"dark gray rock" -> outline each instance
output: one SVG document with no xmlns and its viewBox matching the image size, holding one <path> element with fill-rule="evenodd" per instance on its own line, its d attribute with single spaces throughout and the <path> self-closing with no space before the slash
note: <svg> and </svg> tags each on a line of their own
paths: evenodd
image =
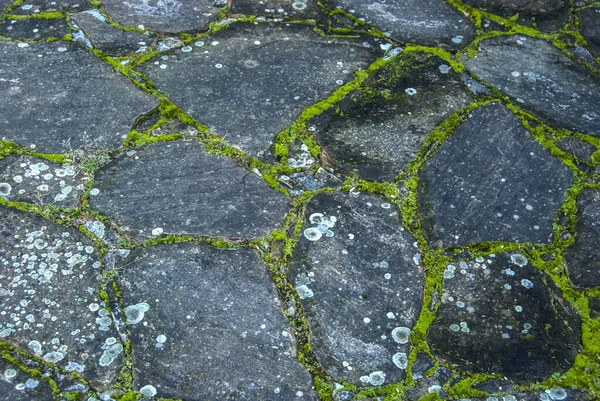
<svg viewBox="0 0 600 401">
<path fill-rule="evenodd" d="M 600 298 L 599 298 L 591 296 L 588 299 L 590 316 L 592 319 L 596 319 L 600 317 Z"/>
<path fill-rule="evenodd" d="M 62 12 L 77 12 L 91 7 L 91 0 L 24 0 L 20 5 L 11 12 L 12 14 L 23 15 L 36 14 L 42 12 L 53 12 L 57 11 Z"/>
<path fill-rule="evenodd" d="M 66 19 L 40 19 L 18 20 L 12 20 L 10 19 L 0 22 L 0 36 L 13 38 L 32 39 L 63 38 L 68 32 L 68 27 L 66 23 Z"/>
<path fill-rule="evenodd" d="M 582 191 L 577 200 L 577 217 L 575 243 L 565 251 L 564 257 L 567 273 L 572 284 L 577 287 L 582 288 L 589 288 L 600 285 L 600 250 L 598 246 L 600 239 L 600 190 L 594 189 L 587 189 Z"/>
<path fill-rule="evenodd" d="M 220 8 L 215 5 L 215 0 L 169 0 L 159 1 L 137 0 L 102 0 L 102 10 L 120 25 L 138 27 L 142 25 L 144 29 L 170 33 L 174 33 L 198 31 L 207 29 L 210 22 L 219 16 Z"/>
<path fill-rule="evenodd" d="M 497 89 L 510 96 L 516 104 L 553 126 L 600 136 L 600 75 L 592 72 L 583 66 L 572 60 L 544 40 L 520 35 L 498 37 L 481 42 L 478 55 L 464 62 L 468 69 Z"/>
<path fill-rule="evenodd" d="M 572 180 L 571 171 L 529 135 L 516 117 L 502 105 L 495 103 L 472 111 L 467 122 L 460 125 L 455 132 L 419 170 L 419 204 L 428 241 L 436 248 L 441 248 L 487 241 L 546 243 L 552 242 L 554 220 L 558 209 L 564 200 L 566 192 Z"/>
<path fill-rule="evenodd" d="M 412 367 L 412 376 L 413 380 L 418 380 L 424 377 L 425 373 L 434 366 L 434 361 L 427 354 L 423 352 L 418 352 L 416 360 Z"/>
<path fill-rule="evenodd" d="M 1 13 L 8 7 L 14 3 L 14 1 L 12 0 L 0 0 L 0 13 Z"/>
<path fill-rule="evenodd" d="M 253 24 L 239 23 L 197 43 L 204 45 L 199 48 L 195 45 L 171 52 L 166 60 L 156 60 L 138 68 L 156 84 L 157 88 L 193 117 L 205 124 L 232 144 L 253 155 L 262 155 L 269 147 L 277 134 L 296 119 L 304 108 L 327 96 L 343 83 L 353 79 L 353 70 L 367 67 L 377 56 L 376 52 L 356 42 L 320 37 L 309 26 L 297 25 L 287 26 L 267 23 Z"/>
<path fill-rule="evenodd" d="M 158 105 L 158 100 L 133 86 L 128 79 L 116 72 L 109 66 L 78 46 L 70 43 L 57 42 L 47 43 L 22 43 L 0 42 L 0 75 L 10 77 L 0 82 L 0 98 L 8 100 L 0 103 L 0 127 L 2 139 L 14 141 L 20 145 L 34 147 L 36 151 L 47 153 L 65 153 L 81 147 L 115 148 L 119 146 L 137 117 Z"/>
<path fill-rule="evenodd" d="M 600 71 L 600 65 L 592 55 L 585 47 L 581 46 L 576 46 L 568 50 L 581 61 L 586 62 L 598 71 Z"/>
<path fill-rule="evenodd" d="M 263 16 L 269 18 L 300 19 L 305 20 L 307 19 L 322 20 L 327 17 L 320 7 L 316 3 L 314 0 L 269 0 L 257 2 L 256 0 L 231 0 L 231 4 L 229 10 L 230 14 L 237 14 Z"/>
<path fill-rule="evenodd" d="M 95 187 L 100 193 L 89 198 L 91 206 L 117 223 L 125 233 L 140 241 L 161 234 L 189 234 L 193 235 L 258 238 L 279 227 L 288 208 L 288 198 L 270 188 L 262 179 L 240 167 L 228 158 L 211 155 L 196 141 L 175 141 L 152 144 L 138 150 L 122 154 L 112 163 L 97 172 Z"/>
<path fill-rule="evenodd" d="M 591 401 L 592 399 L 583 391 L 572 389 L 564 389 L 560 387 L 554 387 L 548 389 L 539 391 L 523 392 L 512 391 L 506 392 L 492 393 L 488 398 L 472 398 L 471 401 L 522 401 L 555 401 L 559 400 L 578 401 Z"/>
<path fill-rule="evenodd" d="M 52 163 L 46 160 L 28 156 L 9 156 L 0 160 L 0 197 L 6 200 L 31 203 L 42 205 L 52 204 L 61 207 L 75 208 L 79 204 L 79 200 L 85 189 L 81 172 L 72 165 L 63 165 Z"/>
<path fill-rule="evenodd" d="M 444 1 L 438 0 L 371 0 L 367 1 L 359 0 L 331 0 L 332 4 L 343 8 L 392 37 L 404 42 L 410 42 L 430 46 L 437 46 L 454 49 L 461 47 L 471 42 L 474 36 L 474 28 L 470 21 Z"/>
<path fill-rule="evenodd" d="M 375 181 L 392 181 L 414 158 L 431 132 L 448 116 L 469 104 L 472 100 L 457 76 L 447 63 L 437 57 L 429 57 L 423 54 L 408 57 L 398 56 L 368 78 L 360 89 L 351 93 L 336 107 L 328 110 L 308 123 L 321 146 L 324 163 L 333 166 L 336 170 L 358 175 L 364 179 Z"/>
<path fill-rule="evenodd" d="M 479 383 L 473 386 L 475 389 L 486 392 L 491 394 L 506 393 L 515 393 L 516 391 L 513 384 L 509 380 L 492 378 L 493 379 L 489 379 L 482 383 Z"/>
<path fill-rule="evenodd" d="M 521 11 L 538 12 L 546 12 L 555 11 L 563 7 L 568 4 L 568 0 L 463 0 L 464 3 L 477 8 L 497 8 L 507 10 Z"/>
<path fill-rule="evenodd" d="M 566 152 L 572 154 L 575 158 L 577 163 L 581 163 L 583 164 L 589 162 L 591 157 L 595 151 L 597 151 L 596 147 L 580 139 L 575 136 L 569 136 L 571 137 L 564 138 L 556 142 L 557 147 Z"/>
<path fill-rule="evenodd" d="M 317 400 L 310 376 L 295 357 L 294 341 L 291 335 L 289 323 L 283 315 L 277 292 L 265 265 L 251 249 L 232 250 L 218 249 L 202 244 L 174 244 L 137 250 L 126 264 L 119 281 L 131 336 L 134 359 L 134 388 L 142 391 L 146 385 L 154 387 L 159 397 L 193 400 L 221 399 L 252 400 Z"/>
<path fill-rule="evenodd" d="M 580 32 L 587 41 L 590 52 L 596 57 L 600 58 L 600 8 L 589 8 L 579 12 L 578 14 L 580 22 Z"/>
<path fill-rule="evenodd" d="M 76 230 L 56 225 L 40 217 L 0 206 L 0 339 L 18 346 L 50 363 L 54 363 L 77 374 L 83 374 L 93 387 L 104 388 L 111 383 L 120 367 L 122 347 L 112 326 L 112 319 L 99 296 L 100 288 L 99 281 L 100 261 L 92 242 Z"/>
<path fill-rule="evenodd" d="M 35 378 L 27 376 L 20 368 L 8 362 L 4 358 L 0 357 L 0 401 L 46 401 L 54 399 L 52 389 L 47 382 L 40 378 Z"/>
<path fill-rule="evenodd" d="M 448 394 L 442 387 L 443 383 L 440 382 L 437 377 L 429 377 L 420 381 L 412 388 L 407 391 L 405 395 L 408 401 L 417 401 L 422 399 L 428 396 L 433 393 L 437 393 L 441 399 L 446 399 Z"/>
<path fill-rule="evenodd" d="M 134 54 L 144 46 L 150 47 L 156 42 L 156 38 L 134 32 L 125 31 L 115 28 L 106 22 L 105 18 L 96 10 L 91 11 L 84 11 L 73 16 L 73 20 L 84 33 L 91 43 L 93 47 L 97 48 L 109 55 L 127 55 Z"/>
<path fill-rule="evenodd" d="M 472 77 L 465 71 L 463 71 L 460 76 L 460 77 L 463 82 L 475 96 L 491 96 L 493 95 L 489 89 L 484 85 Z"/>
<path fill-rule="evenodd" d="M 488 256 L 446 265 L 441 303 L 435 320 L 428 331 L 428 342 L 434 354 L 443 362 L 448 362 L 469 372 L 497 374 L 519 383 L 544 380 L 554 373 L 569 370 L 581 346 L 580 318 L 572 307 L 563 298 L 551 279 L 530 263 L 521 253 L 515 252 Z"/>
<path fill-rule="evenodd" d="M 423 274 L 420 269 L 420 254 L 411 235 L 401 227 L 399 214 L 393 206 L 377 196 L 335 193 L 317 195 L 306 207 L 302 233 L 296 247 L 288 276 L 297 291 L 310 326 L 312 347 L 316 357 L 326 372 L 336 381 L 344 380 L 357 385 L 385 385 L 403 380 L 410 351 L 410 334 L 420 312 L 423 293 Z"/>
</svg>

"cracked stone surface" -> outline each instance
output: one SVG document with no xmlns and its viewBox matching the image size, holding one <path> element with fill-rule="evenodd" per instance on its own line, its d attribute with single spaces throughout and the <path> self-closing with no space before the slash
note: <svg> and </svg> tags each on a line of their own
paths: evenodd
<svg viewBox="0 0 600 401">
<path fill-rule="evenodd" d="M 321 146 L 324 162 L 338 169 L 356 172 L 361 178 L 376 181 L 391 181 L 413 160 L 428 136 L 448 116 L 469 104 L 472 100 L 463 86 L 459 78 L 446 62 L 437 57 L 429 57 L 423 53 L 413 57 L 397 57 L 367 80 L 363 87 L 349 94 L 341 103 L 339 108 L 322 114 L 309 123 Z M 405 72 L 407 62 L 412 66 Z"/>
<path fill-rule="evenodd" d="M 12 11 L 13 14 L 28 15 L 36 14 L 42 12 L 75 12 L 81 10 L 87 9 L 91 7 L 91 0 L 47 0 L 24 0 L 19 6 Z"/>
<path fill-rule="evenodd" d="M 574 310 L 563 298 L 549 277 L 535 268 L 521 252 L 493 254 L 471 260 L 462 260 L 446 264 L 441 302 L 436 319 L 430 328 L 428 335 L 433 352 L 439 358 L 463 369 L 484 373 L 495 373 L 517 382 L 527 382 L 548 377 L 554 372 L 568 369 L 580 347 L 579 317 Z"/>
<path fill-rule="evenodd" d="M 230 12 L 233 14 L 254 15 L 263 16 L 269 18 L 304 19 L 310 19 L 321 20 L 325 18 L 324 12 L 320 9 L 314 0 L 265 0 L 261 1 L 249 0 L 231 0 Z"/>
<path fill-rule="evenodd" d="M 190 234 L 194 235 L 257 238 L 267 235 L 271 231 L 279 227 L 288 208 L 288 198 L 269 188 L 267 184 L 255 175 L 246 171 L 227 158 L 209 155 L 201 145 L 193 141 L 177 141 L 153 144 L 128 154 L 124 154 L 98 172 L 94 186 L 100 193 L 90 197 L 90 205 L 95 209 L 115 220 L 125 233 L 140 241 L 161 234 Z"/>
<path fill-rule="evenodd" d="M 75 208 L 85 190 L 81 173 L 72 165 L 64 165 L 52 163 L 46 160 L 28 156 L 15 157 L 10 156 L 0 160 L 0 195 L 4 200 L 32 203 L 42 205 L 49 204 L 61 207 Z"/>
<path fill-rule="evenodd" d="M 392 0 L 371 0 L 367 1 L 355 0 L 331 0 L 332 5 L 344 8 L 358 18 L 363 18 L 367 22 L 390 36 L 403 42 L 408 42 L 453 49 L 459 48 L 471 42 L 474 36 L 474 28 L 470 21 L 456 11 L 445 2 L 438 0 L 410 1 Z"/>
<path fill-rule="evenodd" d="M 437 248 L 487 241 L 550 243 L 553 237 L 553 223 L 558 209 L 565 199 L 566 191 L 572 182 L 572 174 L 569 169 L 532 138 L 513 114 L 502 105 L 496 103 L 470 112 L 468 121 L 460 125 L 456 131 L 420 169 L 420 209 L 424 216 L 424 227 L 430 244 Z"/>
<path fill-rule="evenodd" d="M 369 195 L 337 195 L 319 195 L 310 202 L 305 211 L 305 222 L 294 256 L 289 277 L 299 296 L 311 328 L 311 340 L 316 356 L 326 372 L 336 380 L 343 380 L 359 385 L 381 385 L 396 382 L 404 378 L 410 351 L 410 331 L 418 318 L 422 303 L 423 285 L 419 251 L 414 245 L 414 238 L 400 226 L 398 211 L 383 199 Z"/>
<path fill-rule="evenodd" d="M 112 318 L 99 297 L 100 287 L 98 278 L 101 263 L 92 242 L 77 231 L 57 225 L 40 217 L 0 206 L 0 263 L 0 338 L 10 344 L 16 345 L 47 362 L 54 363 L 75 374 L 84 374 L 95 386 L 106 387 L 113 380 L 120 366 L 122 347 L 115 329 L 111 326 Z"/>
<path fill-rule="evenodd" d="M 588 43 L 590 51 L 597 57 L 600 57 L 600 7 L 598 8 L 590 8 L 582 10 L 578 14 L 580 22 L 580 27 L 581 33 Z"/>
<path fill-rule="evenodd" d="M 55 42 L 49 43 L 34 43 L 21 45 L 3 41 L 0 45 L 0 96 L 11 101 L 0 103 L 0 132 L 3 140 L 9 140 L 44 153 L 64 153 L 82 147 L 116 148 L 123 142 L 124 137 L 140 114 L 147 112 L 158 105 L 158 101 L 135 87 L 126 78 L 79 47 L 68 43 Z"/>
<path fill-rule="evenodd" d="M 43 380 L 39 378 L 31 378 L 15 365 L 10 363 L 4 359 L 0 357 L 0 394 L 2 394 L 0 399 L 14 401 L 40 401 L 53 399 L 53 393 L 51 387 Z"/>
<path fill-rule="evenodd" d="M 271 280 L 266 266 L 252 250 L 225 250 L 199 244 L 179 244 L 171 246 L 164 245 L 134 252 L 125 273 L 120 277 L 127 321 L 131 331 L 133 352 L 136 357 L 134 365 L 135 379 L 134 385 L 138 389 L 151 385 L 156 389 L 157 396 L 190 400 L 225 399 L 233 397 L 242 400 L 268 399 L 273 400 L 317 400 L 310 376 L 295 357 L 295 347 L 289 324 L 282 312 L 276 289 Z"/>
<path fill-rule="evenodd" d="M 171 33 L 176 33 L 198 31 L 208 29 L 208 24 L 219 15 L 219 8 L 215 5 L 218 1 L 212 0 L 163 0 L 159 1 L 139 0 L 102 0 L 102 6 L 104 12 L 121 25 L 135 27 L 143 26 L 143 29 Z"/>
<path fill-rule="evenodd" d="M 161 92 L 168 96 L 185 111 L 234 145 L 253 155 L 262 155 L 271 145 L 277 134 L 296 119 L 304 108 L 326 97 L 341 85 L 353 79 L 353 72 L 359 68 L 366 68 L 377 56 L 375 51 L 365 47 L 359 42 L 322 38 L 309 28 L 302 26 L 286 26 L 271 24 L 239 24 L 200 41 L 203 46 L 191 45 L 191 51 L 185 53 L 178 49 L 168 55 L 168 60 L 160 59 L 142 66 L 138 69 L 153 81 Z M 190 71 L 202 71 L 201 74 L 188 75 L 187 80 L 180 79 Z"/>
<path fill-rule="evenodd" d="M 577 199 L 577 216 L 575 242 L 572 246 L 567 249 L 565 253 L 565 262 L 570 281 L 577 287 L 582 288 L 589 288 L 600 285 L 600 251 L 596 245 L 600 239 L 600 190 L 589 189 L 582 192 Z"/>
<path fill-rule="evenodd" d="M 520 35 L 484 40 L 479 47 L 479 53 L 473 58 L 464 62 L 467 68 L 479 77 L 507 95 L 521 107 L 547 122 L 557 127 L 600 137 L 600 75 L 589 71 L 581 65 L 571 60 L 550 44 L 539 39 Z M 496 61 L 503 60 L 502 64 Z"/>
<path fill-rule="evenodd" d="M 64 19 L 51 19 L 47 20 L 7 20 L 0 22 L 0 35 L 7 37 L 29 39 L 63 38 L 68 32 L 68 27 Z"/>
</svg>

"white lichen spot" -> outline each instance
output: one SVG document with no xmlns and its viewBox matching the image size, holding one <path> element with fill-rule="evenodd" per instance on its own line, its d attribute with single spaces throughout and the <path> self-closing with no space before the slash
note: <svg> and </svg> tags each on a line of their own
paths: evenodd
<svg viewBox="0 0 600 401">
<path fill-rule="evenodd" d="M 428 393 L 438 393 L 442 391 L 442 387 L 438 385 L 433 385 L 429 387 L 428 388 Z"/>
<path fill-rule="evenodd" d="M 36 355 L 40 355 L 42 352 L 42 346 L 40 342 L 38 341 L 33 340 L 28 343 L 28 348 L 32 350 Z"/>
<path fill-rule="evenodd" d="M 4 376 L 9 379 L 12 378 L 16 377 L 17 373 L 18 372 L 14 369 L 6 369 L 4 372 Z"/>
<path fill-rule="evenodd" d="M 517 305 L 513 308 L 517 311 L 515 312 L 519 312 L 519 313 L 523 311 L 523 310 L 522 306 L 518 305 Z"/>
<path fill-rule="evenodd" d="M 66 356 L 61 352 L 57 351 L 53 351 L 44 355 L 43 358 L 46 361 L 52 363 L 56 363 L 62 360 Z"/>
<path fill-rule="evenodd" d="M 392 360 L 393 362 L 398 368 L 403 370 L 407 368 L 408 364 L 408 358 L 406 353 L 405 353 L 400 352 L 393 355 Z"/>
<path fill-rule="evenodd" d="M 412 88 L 407 88 L 406 90 L 405 88 L 405 92 L 409 95 L 412 96 L 416 94 L 417 93 L 416 89 Z"/>
<path fill-rule="evenodd" d="M 306 238 L 310 241 L 317 241 L 321 238 L 323 233 L 317 228 L 313 227 L 312 227 L 305 229 L 303 233 Z"/>
<path fill-rule="evenodd" d="M 511 255 L 511 261 L 518 266 L 522 267 L 527 265 L 528 263 L 528 261 L 526 257 L 521 254 L 517 253 Z"/>
<path fill-rule="evenodd" d="M 521 285 L 527 289 L 530 289 L 534 287 L 534 283 L 527 279 L 522 279 L 521 281 Z"/>
<path fill-rule="evenodd" d="M 313 291 L 306 285 L 301 285 L 295 288 L 301 300 L 302 299 L 312 298 L 314 295 Z"/>
<path fill-rule="evenodd" d="M 131 325 L 136 324 L 143 320 L 145 312 L 149 311 L 149 305 L 146 303 L 140 303 L 128 306 L 124 310 L 127 322 L 127 324 Z"/>
<path fill-rule="evenodd" d="M 567 399 L 568 395 L 566 391 L 562 388 L 551 388 L 553 389 L 549 389 L 545 390 L 545 392 L 551 400 L 563 400 Z"/>
<path fill-rule="evenodd" d="M 459 44 L 463 42 L 464 38 L 462 35 L 457 35 L 451 39 L 453 43 Z"/>
<path fill-rule="evenodd" d="M 167 339 L 165 335 L 161 334 L 156 337 L 156 342 L 162 344 L 164 344 L 165 343 Z"/>
<path fill-rule="evenodd" d="M 368 383 L 369 383 L 374 386 L 381 386 L 385 381 L 385 373 L 381 371 L 377 371 L 370 373 L 368 377 Z"/>
<path fill-rule="evenodd" d="M 450 328 L 453 332 L 457 332 L 460 331 L 460 326 L 457 324 L 452 324 L 451 323 Z"/>
<path fill-rule="evenodd" d="M 411 331 L 409 328 L 405 327 L 397 327 L 392 330 L 392 336 L 393 338 L 397 343 L 404 344 L 408 343 Z"/>
<path fill-rule="evenodd" d="M 9 184 L 5 182 L 1 183 L 0 184 L 0 196 L 4 197 L 9 195 L 10 194 L 12 190 L 12 186 Z"/>
<path fill-rule="evenodd" d="M 99 194 L 100 192 L 101 191 L 97 188 L 92 188 L 90 191 L 90 195 L 93 196 L 95 196 Z"/>
<path fill-rule="evenodd" d="M 185 53 L 188 53 L 192 51 L 192 47 L 190 46 L 185 46 L 181 48 L 181 51 Z"/>
<path fill-rule="evenodd" d="M 445 279 L 450 279 L 455 277 L 455 274 L 456 266 L 455 266 L 451 264 L 446 267 L 446 268 L 443 275 Z"/>
<path fill-rule="evenodd" d="M 163 228 L 159 227 L 157 227 L 152 230 L 152 235 L 157 236 L 161 235 L 163 232 Z"/>
<path fill-rule="evenodd" d="M 145 396 L 152 397 L 156 395 L 157 393 L 157 391 L 155 387 L 151 385 L 148 385 L 144 386 L 138 391 Z"/>
</svg>

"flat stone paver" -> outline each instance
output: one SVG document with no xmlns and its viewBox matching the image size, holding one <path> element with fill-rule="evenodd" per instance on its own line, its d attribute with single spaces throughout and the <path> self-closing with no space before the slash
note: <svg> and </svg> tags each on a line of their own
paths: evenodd
<svg viewBox="0 0 600 401">
<path fill-rule="evenodd" d="M 302 19 L 311 19 L 320 20 L 326 17 L 323 11 L 314 0 L 288 0 L 284 1 L 278 0 L 265 0 L 261 1 L 249 0 L 231 0 L 229 12 L 233 14 L 256 15 L 271 18 Z"/>
<path fill-rule="evenodd" d="M 277 293 L 265 265 L 251 249 L 233 250 L 217 249 L 203 244 L 177 244 L 171 246 L 163 245 L 134 252 L 119 282 L 123 289 L 124 309 L 131 335 L 134 358 L 134 386 L 141 392 L 154 390 L 157 397 L 182 398 L 189 400 L 222 399 L 234 398 L 241 400 L 317 400 L 309 374 L 296 359 L 293 340 L 288 321 L 283 315 Z"/>
<path fill-rule="evenodd" d="M 359 68 L 366 68 L 378 55 L 374 50 L 363 46 L 360 41 L 353 41 L 323 38 L 306 26 L 266 24 L 250 24 L 238 23 L 228 29 L 190 45 L 188 49 L 177 49 L 168 55 L 168 60 L 159 59 L 145 64 L 138 69 L 153 81 L 161 92 L 170 97 L 176 105 L 234 145 L 253 155 L 262 155 L 274 141 L 276 135 L 295 120 L 303 109 L 328 96 L 342 84 L 354 79 L 353 72 Z M 199 75 L 193 71 L 203 71 Z"/>
<path fill-rule="evenodd" d="M 566 192 L 572 181 L 572 172 L 529 135 L 515 115 L 501 105 L 496 103 L 474 110 L 467 121 L 461 124 L 454 133 L 420 169 L 419 204 L 428 241 L 434 247 L 441 248 L 485 241 L 499 241 L 541 243 L 550 243 L 553 237 L 553 223 L 558 209 L 565 200 Z"/>
<path fill-rule="evenodd" d="M 442 298 L 436 319 L 430 328 L 428 335 L 433 352 L 439 359 L 473 372 L 498 374 L 517 382 L 529 382 L 533 380 L 544 380 L 557 371 L 566 371 L 572 364 L 580 346 L 580 322 L 575 310 L 566 303 L 549 277 L 536 269 L 524 255 L 518 252 L 512 252 L 459 261 L 445 266 Z"/>
<path fill-rule="evenodd" d="M 138 116 L 149 111 L 158 105 L 158 100 L 138 89 L 123 76 L 78 46 L 68 43 L 55 42 L 49 43 L 14 43 L 2 41 L 0 45 L 0 97 L 11 100 L 0 104 L 0 134 L 2 139 L 13 141 L 22 146 L 29 147 L 44 153 L 66 153 L 81 147 L 112 149 L 119 146 Z"/>
<path fill-rule="evenodd" d="M 414 246 L 414 238 L 402 228 L 398 211 L 383 199 L 370 195 L 319 195 L 310 202 L 305 211 L 305 221 L 290 270 L 289 277 L 299 296 L 311 328 L 311 341 L 316 357 L 327 373 L 335 380 L 347 381 L 357 385 L 379 386 L 397 382 L 404 378 L 410 352 L 410 333 L 418 318 L 422 302 L 424 277 L 421 270 L 419 250 Z"/>
<path fill-rule="evenodd" d="M 45 381 L 40 378 L 30 378 L 18 367 L 10 363 L 3 358 L 0 358 L 0 399 L 8 401 L 44 401 L 53 399 L 53 394 L 52 389 Z"/>
<path fill-rule="evenodd" d="M 33 15 L 42 12 L 74 12 L 86 9 L 91 8 L 91 0 L 25 0 L 11 12 L 14 14 L 19 15 Z"/>
<path fill-rule="evenodd" d="M 96 388 L 108 387 L 121 365 L 122 344 L 117 340 L 118 335 L 111 325 L 112 319 L 99 296 L 100 291 L 99 276 L 101 263 L 94 244 L 77 231 L 57 225 L 40 217 L 0 206 L 0 302 L 0 340 L 16 345 L 49 363 L 57 364 L 68 371 L 84 375 Z"/>
<path fill-rule="evenodd" d="M 600 75 L 590 71 L 581 65 L 571 60 L 550 44 L 539 39 L 521 35 L 516 35 L 485 40 L 480 44 L 477 56 L 464 62 L 467 68 L 479 77 L 510 97 L 518 105 L 548 123 L 557 127 L 589 134 L 595 136 L 600 136 Z"/>
<path fill-rule="evenodd" d="M 585 9 L 579 12 L 578 15 L 580 23 L 580 27 L 581 33 L 587 42 L 589 49 L 595 57 L 600 57 L 600 7 L 592 8 Z"/>
<path fill-rule="evenodd" d="M 68 32 L 68 27 L 65 19 L 31 20 L 15 20 L 7 19 L 7 20 L 0 22 L 0 36 L 15 38 L 32 39 L 63 38 Z"/>
<path fill-rule="evenodd" d="M 403 42 L 408 42 L 454 49 L 464 46 L 474 38 L 474 28 L 470 21 L 442 0 L 426 0 L 422 1 L 412 0 L 371 0 L 367 1 L 355 0 L 332 0 L 331 2 L 334 6 L 341 7 L 358 18 L 363 18 L 367 22 L 390 36 Z"/>
<path fill-rule="evenodd" d="M 173 33 L 188 32 L 205 30 L 210 22 L 218 17 L 220 10 L 216 5 L 219 1 L 211 0 L 162 0 L 158 1 L 140 0 L 103 0 L 102 9 L 114 20 L 122 25 L 145 29 L 162 32 Z"/>
<path fill-rule="evenodd" d="M 124 154 L 98 172 L 94 186 L 99 193 L 90 197 L 91 207 L 115 221 L 125 233 L 140 241 L 163 234 L 189 234 L 193 235 L 256 238 L 265 236 L 271 231 L 279 228 L 289 206 L 289 198 L 268 187 L 262 179 L 240 167 L 228 158 L 211 155 L 196 141 L 177 141 L 152 144 L 133 152 Z"/>
<path fill-rule="evenodd" d="M 600 240 L 600 190 L 589 189 L 582 192 L 577 199 L 577 219 L 575 233 L 575 243 L 566 250 L 564 258 L 569 278 L 573 285 L 579 288 L 590 288 L 600 285 L 600 250 L 595 246 Z"/>
<path fill-rule="evenodd" d="M 448 116 L 469 104 L 472 100 L 458 77 L 446 62 L 437 57 L 429 57 L 423 53 L 408 57 L 398 56 L 368 79 L 362 87 L 348 95 L 338 108 L 328 110 L 308 123 L 321 146 L 325 161 L 337 169 L 355 173 L 364 179 L 376 181 L 392 181 L 415 157 L 428 136 Z"/>
</svg>

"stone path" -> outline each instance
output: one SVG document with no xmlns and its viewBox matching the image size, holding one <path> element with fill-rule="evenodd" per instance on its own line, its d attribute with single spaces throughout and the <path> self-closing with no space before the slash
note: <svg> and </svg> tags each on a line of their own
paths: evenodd
<svg viewBox="0 0 600 401">
<path fill-rule="evenodd" d="M 589 401 L 600 399 L 600 4 L 587 0 L 159 0 L 0 0 L 0 401 L 269 400 L 364 401 L 368 400 Z"/>
</svg>

